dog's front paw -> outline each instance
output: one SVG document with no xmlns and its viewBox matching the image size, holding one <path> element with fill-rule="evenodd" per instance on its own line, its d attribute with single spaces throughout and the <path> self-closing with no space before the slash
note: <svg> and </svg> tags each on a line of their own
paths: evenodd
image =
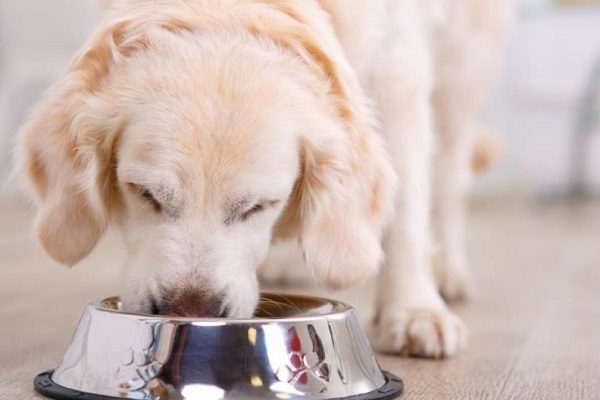
<svg viewBox="0 0 600 400">
<path fill-rule="evenodd" d="M 312 282 L 311 276 L 304 264 L 303 256 L 298 244 L 290 241 L 291 242 L 281 242 L 273 246 L 267 258 L 258 268 L 258 275 L 260 282 L 268 287 L 292 286 L 307 285 Z"/>
<path fill-rule="evenodd" d="M 451 302 L 455 302 L 468 300 L 473 297 L 475 286 L 468 267 L 465 265 L 461 266 L 457 263 L 452 263 L 440 259 L 436 257 L 433 262 L 434 268 L 434 276 L 439 292 L 446 301 Z"/>
<path fill-rule="evenodd" d="M 382 310 L 376 318 L 372 327 L 371 338 L 374 348 L 381 352 L 399 354 L 405 356 L 413 356 L 433 358 L 441 358 L 454 355 L 466 346 L 468 332 L 461 320 L 446 308 L 437 310 L 431 309 L 392 309 Z"/>
<path fill-rule="evenodd" d="M 474 283 L 471 276 L 466 269 L 454 268 L 446 268 L 436 273 L 436 281 L 438 286 L 438 290 L 444 299 L 450 302 L 465 301 L 473 297 L 474 291 Z"/>
</svg>

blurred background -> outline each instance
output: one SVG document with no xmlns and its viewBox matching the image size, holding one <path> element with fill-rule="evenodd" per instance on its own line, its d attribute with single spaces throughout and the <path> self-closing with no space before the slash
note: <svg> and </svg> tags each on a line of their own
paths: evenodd
<svg viewBox="0 0 600 400">
<path fill-rule="evenodd" d="M 580 131 L 600 131 L 597 117 L 600 74 L 600 8 L 595 0 L 518 0 L 519 20 L 507 48 L 505 62 L 495 89 L 483 117 L 505 143 L 506 151 L 501 163 L 478 182 L 476 192 L 481 196 L 512 192 L 539 194 L 564 190 L 569 185 L 571 157 L 573 153 L 587 172 L 587 181 L 592 188 L 600 186 L 600 135 Z M 9 155 L 13 138 L 27 111 L 43 89 L 59 78 L 67 62 L 88 36 L 99 14 L 99 0 L 0 0 L 0 183 L 5 182 L 9 168 Z M 578 147 L 585 147 L 585 157 L 575 149 L 578 137 L 587 137 Z M 10 184 L 1 186 L 2 193 L 9 193 L 15 188 Z M 587 107 L 581 103 L 587 94 L 591 101 Z M 587 117 L 586 127 L 580 126 Z"/>
<path fill-rule="evenodd" d="M 481 117 L 504 143 L 505 151 L 499 163 L 475 181 L 475 201 L 469 220 L 469 255 L 479 294 L 471 303 L 452 305 L 452 310 L 466 322 L 472 333 L 470 347 L 463 355 L 443 362 L 380 356 L 381 365 L 402 377 L 408 390 L 403 399 L 557 398 L 600 399 L 600 303 L 598 295 L 600 284 L 600 202 L 564 200 L 593 199 L 600 189 L 600 0 L 518 0 L 518 20 L 508 44 L 498 79 Z M 88 37 L 99 15 L 99 0 L 0 0 L 0 320 L 4 322 L 0 336 L 0 398 L 33 399 L 31 379 L 35 374 L 57 364 L 71 336 L 83 307 L 90 299 L 117 294 L 126 253 L 121 236 L 110 231 L 92 254 L 72 270 L 58 265 L 41 249 L 31 229 L 35 212 L 16 196 L 15 184 L 7 182 L 12 144 L 19 126 L 42 91 L 59 78 L 71 57 Z M 335 295 L 320 288 L 293 286 L 292 290 L 337 297 L 355 306 L 364 322 L 369 322 L 374 288 L 372 282 Z"/>
</svg>

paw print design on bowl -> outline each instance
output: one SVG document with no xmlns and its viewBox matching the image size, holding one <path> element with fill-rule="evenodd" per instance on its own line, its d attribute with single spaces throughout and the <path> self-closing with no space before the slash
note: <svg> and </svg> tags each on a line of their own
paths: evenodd
<svg viewBox="0 0 600 400">
<path fill-rule="evenodd" d="M 114 371 L 115 381 L 121 394 L 129 398 L 151 399 L 160 397 L 154 393 L 152 382 L 159 374 L 163 366 L 163 364 L 156 360 L 153 347 L 152 332 L 149 327 L 140 333 L 137 342 L 137 346 L 129 347 L 122 351 L 119 365 Z"/>
<path fill-rule="evenodd" d="M 300 338 L 295 327 L 290 328 L 287 333 L 288 337 L 288 352 L 287 363 L 279 368 L 276 372 L 275 376 L 281 382 L 289 384 L 293 386 L 295 390 L 307 394 L 314 394 L 321 393 L 326 390 L 326 382 L 329 382 L 331 367 L 325 360 L 325 351 L 321 340 L 317 334 L 313 325 L 308 325 L 308 331 L 312 344 L 312 352 L 304 352 L 302 349 Z"/>
</svg>

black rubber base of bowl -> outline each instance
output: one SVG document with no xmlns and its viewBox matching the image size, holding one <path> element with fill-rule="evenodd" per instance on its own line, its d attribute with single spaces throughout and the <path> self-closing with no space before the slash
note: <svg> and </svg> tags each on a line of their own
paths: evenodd
<svg viewBox="0 0 600 400">
<path fill-rule="evenodd" d="M 34 379 L 34 387 L 36 391 L 43 395 L 54 399 L 61 400 L 79 399 L 84 400 L 123 400 L 123 398 L 113 397 L 83 392 L 63 387 L 55 383 L 51 378 L 52 374 L 55 370 L 51 370 L 38 374 Z M 403 393 L 404 387 L 403 381 L 396 376 L 386 371 L 382 371 L 386 379 L 386 384 L 381 388 L 375 391 L 365 394 L 340 398 L 344 400 L 390 400 L 398 397 Z"/>
</svg>

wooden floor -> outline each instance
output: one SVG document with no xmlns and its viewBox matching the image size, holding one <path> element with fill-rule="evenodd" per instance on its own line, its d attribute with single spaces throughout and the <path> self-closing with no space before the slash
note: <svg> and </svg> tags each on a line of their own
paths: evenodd
<svg viewBox="0 0 600 400">
<path fill-rule="evenodd" d="M 576 209 L 560 206 L 541 208 L 522 202 L 497 200 L 476 205 L 471 218 L 470 249 L 479 290 L 478 297 L 471 303 L 453 307 L 471 328 L 471 340 L 467 351 L 452 359 L 439 361 L 379 356 L 381 365 L 404 379 L 406 387 L 405 399 L 600 399 L 600 206 L 589 206 Z M 111 233 L 82 265 L 70 271 L 55 264 L 41 251 L 30 233 L 32 213 L 15 202 L 0 200 L 0 364 L 0 399 L 26 399 L 37 398 L 32 389 L 32 378 L 38 372 L 56 366 L 74 330 L 83 307 L 90 299 L 117 293 L 119 284 L 119 269 L 124 253 L 118 234 Z M 339 294 L 340 298 L 354 304 L 363 318 L 368 318 L 373 288 L 370 282 L 362 287 Z"/>
</svg>

